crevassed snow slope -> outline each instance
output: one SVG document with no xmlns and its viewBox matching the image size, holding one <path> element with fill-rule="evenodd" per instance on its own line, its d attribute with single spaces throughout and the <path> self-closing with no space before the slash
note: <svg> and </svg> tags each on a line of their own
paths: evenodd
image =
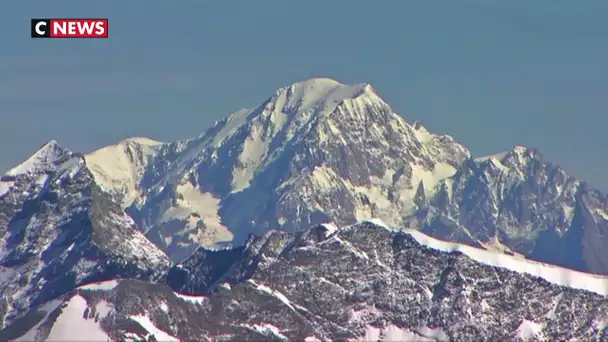
<svg viewBox="0 0 608 342">
<path fill-rule="evenodd" d="M 501 253 L 492 252 L 461 244 L 439 240 L 431 237 L 419 231 L 412 229 L 406 229 L 400 230 L 391 228 L 378 219 L 367 220 L 369 222 L 387 229 L 397 231 L 402 231 L 412 236 L 418 243 L 429 248 L 446 252 L 458 251 L 478 262 L 485 264 L 535 276 L 546 280 L 551 283 L 592 292 L 602 295 L 608 295 L 608 277 L 595 275 L 572 270 Z"/>
</svg>

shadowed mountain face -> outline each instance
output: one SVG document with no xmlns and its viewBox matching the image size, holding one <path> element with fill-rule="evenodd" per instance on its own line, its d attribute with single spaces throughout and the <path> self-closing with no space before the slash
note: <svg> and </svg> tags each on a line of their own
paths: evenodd
<svg viewBox="0 0 608 342">
<path fill-rule="evenodd" d="M 409 341 L 584 340 L 601 340 L 605 338 L 608 307 L 602 295 L 556 284 L 531 274 L 542 274 L 553 282 L 570 282 L 571 286 L 605 291 L 608 279 L 598 279 L 567 270 L 531 262 L 519 258 L 435 241 L 421 233 L 394 231 L 377 224 L 362 223 L 336 231 L 328 226 L 321 226 L 299 233 L 271 232 L 262 237 L 250 238 L 244 246 L 233 250 L 198 250 L 182 264 L 175 266 L 169 273 L 167 281 L 172 290 L 205 296 L 190 297 L 177 294 L 164 285 L 131 280 L 88 285 L 45 305 L 0 333 L 1 340 L 20 337 L 58 339 L 67 323 L 90 328 L 79 335 L 84 339 L 140 340 L 154 338 L 159 341 L 197 340 L 204 341 L 313 341 L 326 340 Z M 525 270 L 528 274 L 513 271 L 508 268 Z M 448 252 L 458 247 L 464 252 Z"/>
</svg>

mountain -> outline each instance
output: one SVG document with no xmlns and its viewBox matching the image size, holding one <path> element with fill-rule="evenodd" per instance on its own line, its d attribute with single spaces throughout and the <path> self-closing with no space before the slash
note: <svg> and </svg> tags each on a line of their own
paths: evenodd
<svg viewBox="0 0 608 342">
<path fill-rule="evenodd" d="M 284 87 L 254 109 L 237 111 L 214 125 L 204 134 L 193 139 L 163 144 L 145 139 L 133 139 L 86 155 L 89 164 L 94 165 L 95 180 L 115 196 L 149 239 L 162 249 L 176 262 L 183 260 L 201 245 L 212 247 L 242 244 L 250 233 L 261 235 L 272 229 L 291 231 L 321 223 L 345 225 L 376 217 L 392 225 L 419 228 L 432 236 L 480 247 L 525 255 L 529 258 L 598 274 L 608 274 L 608 255 L 603 247 L 608 241 L 608 205 L 605 195 L 572 177 L 545 159 L 537 150 L 518 146 L 510 151 L 482 158 L 473 158 L 467 149 L 449 136 L 432 134 L 418 123 L 409 124 L 386 104 L 368 84 L 345 85 L 327 78 L 316 78 Z"/>
<path fill-rule="evenodd" d="M 438 181 L 453 174 L 458 166 L 471 154 L 450 137 L 431 134 L 419 125 L 410 126 L 382 100 L 369 84 L 345 85 L 329 79 L 312 79 L 283 88 L 255 109 L 237 111 L 215 125 L 199 138 L 157 146 L 146 163 L 134 163 L 124 158 L 121 169 L 130 170 L 147 163 L 147 169 L 138 177 L 124 177 L 122 172 L 97 178 L 105 187 L 116 193 L 114 184 L 132 186 L 128 193 L 142 192 L 135 200 L 123 200 L 128 211 L 151 240 L 167 251 L 174 261 L 179 261 L 193 252 L 199 244 L 214 246 L 230 243 L 241 244 L 251 232 L 261 234 L 271 229 L 290 231 L 322 222 L 346 224 L 373 217 L 379 217 L 392 224 L 400 224 L 403 216 L 417 209 L 413 197 L 418 191 L 428 195 Z M 138 185 L 121 179 L 140 179 Z M 84 158 L 99 159 L 96 152 Z"/>
<path fill-rule="evenodd" d="M 545 159 L 537 150 L 519 146 L 511 151 L 486 157 L 468 160 L 460 166 L 455 175 L 439 183 L 438 189 L 415 213 L 406 219 L 406 226 L 415 227 L 438 238 L 471 244 L 478 243 L 489 249 L 496 249 L 527 256 L 532 259 L 583 271 L 601 274 L 608 274 L 608 255 L 604 246 L 608 245 L 608 197 L 585 183 L 567 175 L 563 170 Z"/>
<path fill-rule="evenodd" d="M 91 282 L 119 278 L 136 278 L 144 280 L 153 280 L 162 275 L 171 265 L 169 258 L 139 231 L 130 217 L 103 191 L 96 184 L 92 174 L 87 167 L 83 155 L 63 149 L 54 140 L 46 144 L 25 162 L 6 173 L 0 180 L 0 328 L 33 307 L 71 291 L 77 286 Z"/>
<path fill-rule="evenodd" d="M 166 285 L 127 280 L 88 285 L 41 306 L 0 333 L 0 340 L 59 340 L 64 339 L 165 341 L 191 340 L 208 341 L 346 341 L 363 340 L 404 341 L 605 340 L 608 326 L 608 305 L 604 297 L 608 289 L 608 278 L 589 275 L 504 254 L 437 240 L 415 230 L 396 231 L 374 220 L 342 228 L 324 225 L 296 233 L 273 231 L 259 237 L 250 237 L 245 245 L 236 249 L 209 250 L 201 247 L 189 258 L 169 272 Z M 186 296 L 174 290 L 198 295 Z M 217 265 L 221 259 L 226 265 Z"/>
<path fill-rule="evenodd" d="M 132 138 L 87 154 L 72 153 L 51 140 L 29 159 L 0 177 L 0 327 L 14 327 L 17 319 L 43 316 L 30 309 L 49 304 L 53 313 L 52 300 L 71 301 L 86 284 L 121 279 L 134 288 L 141 285 L 153 296 L 163 291 L 216 296 L 217 285 L 229 281 L 237 290 L 258 288 L 246 281 L 263 282 L 264 266 L 276 258 L 276 274 L 290 280 L 292 269 L 281 259 L 285 256 L 306 258 L 306 248 L 296 246 L 311 237 L 308 228 L 322 224 L 345 226 L 376 218 L 409 233 L 363 234 L 364 240 L 349 240 L 355 257 L 319 252 L 354 228 L 343 230 L 332 239 L 320 238 L 328 233 L 316 232 L 319 237 L 311 249 L 330 259 L 310 259 L 328 269 L 339 271 L 345 282 L 365 282 L 361 277 L 375 277 L 357 301 L 372 293 L 417 313 L 421 330 L 404 321 L 401 306 L 390 304 L 401 319 L 381 312 L 384 323 L 421 335 L 436 327 L 458 339 L 474 336 L 510 336 L 517 330 L 514 321 L 527 315 L 543 320 L 523 307 L 538 297 L 545 306 L 562 283 L 509 273 L 508 281 L 493 273 L 539 269 L 542 277 L 576 278 L 598 285 L 592 276 L 537 266 L 534 260 L 586 272 L 608 274 L 608 253 L 604 247 L 608 234 L 608 204 L 605 195 L 546 160 L 537 150 L 518 146 L 511 151 L 477 159 L 451 136 L 432 134 L 418 123 L 409 124 L 391 109 L 368 84 L 346 85 L 322 77 L 283 87 L 256 108 L 236 111 L 194 139 L 163 143 L 146 138 Z M 393 254 L 391 277 L 408 282 L 437 282 L 437 273 L 462 267 L 484 268 L 474 285 L 505 301 L 486 307 L 483 320 L 475 317 L 475 329 L 466 332 L 463 312 L 455 313 L 469 289 L 461 286 L 471 275 L 462 269 L 463 280 L 450 271 L 445 276 L 459 284 L 447 289 L 456 307 L 433 307 L 432 318 L 417 295 L 377 279 L 375 268 L 362 268 L 350 259 L 375 252 L 365 248 L 395 237 L 420 234 L 487 250 L 489 258 L 474 261 L 447 253 L 424 254 L 426 259 Z M 591 322 L 599 322 L 604 309 L 598 295 L 568 289 L 566 305 L 587 321 L 574 321 L 576 336 L 591 337 Z M 360 331 L 343 322 L 343 311 L 300 327 L 302 332 L 321 331 L 319 336 L 359 336 Z M 215 321 L 186 333 L 169 329 L 176 337 L 225 334 L 244 337 L 232 328 L 246 319 L 232 315 L 225 321 Z M 572 327 L 564 320 L 557 323 L 543 322 L 543 336 L 558 336 Z M 245 295 L 243 315 L 267 309 Z M 519 260 L 517 270 L 495 260 Z M 209 313 L 188 307 L 180 309 L 203 317 Z M 340 304 L 327 298 L 328 313 Z M 518 314 L 511 317 L 503 307 L 514 308 Z M 448 319 L 460 322 L 455 328 L 448 325 Z M 275 279 L 270 285 L 288 286 Z M 574 318 L 562 307 L 564 317 Z M 403 278 L 402 268 L 412 272 Z M 496 315 L 510 317 L 511 324 Z M 347 272 L 347 266 L 361 272 Z M 163 287 L 164 278 L 172 290 Z M 525 322 L 527 328 L 538 327 Z"/>
</svg>

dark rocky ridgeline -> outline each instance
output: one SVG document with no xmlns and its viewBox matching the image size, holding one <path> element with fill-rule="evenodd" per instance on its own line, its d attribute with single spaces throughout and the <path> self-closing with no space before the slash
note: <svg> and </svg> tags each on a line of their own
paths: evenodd
<svg viewBox="0 0 608 342">
<path fill-rule="evenodd" d="M 270 233 L 260 238 L 250 240 L 247 246 L 228 257 L 231 265 L 225 273 L 212 269 L 199 267 L 200 261 L 227 256 L 228 251 L 210 251 L 201 249 L 190 258 L 170 271 L 167 283 L 176 290 L 199 295 L 208 294 L 211 302 L 222 302 L 214 310 L 224 326 L 272 324 L 280 333 L 270 335 L 277 337 L 283 336 L 291 340 L 300 340 L 308 335 L 335 340 L 360 338 L 368 330 L 368 336 L 374 336 L 374 330 L 403 337 L 408 333 L 452 340 L 516 340 L 528 331 L 536 332 L 539 339 L 560 340 L 568 338 L 593 340 L 604 337 L 608 306 L 603 296 L 589 292 L 556 285 L 536 277 L 482 264 L 459 252 L 442 252 L 422 246 L 409 234 L 390 230 L 370 223 L 362 223 L 339 231 L 327 238 L 327 229 L 321 226 L 300 234 Z"/>
</svg>

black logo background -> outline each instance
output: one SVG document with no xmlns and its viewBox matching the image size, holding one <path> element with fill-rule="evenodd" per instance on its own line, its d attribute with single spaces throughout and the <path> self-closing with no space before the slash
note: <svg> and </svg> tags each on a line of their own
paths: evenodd
<svg viewBox="0 0 608 342">
<path fill-rule="evenodd" d="M 31 19 L 31 37 L 34 38 L 46 38 L 50 37 L 50 20 L 48 19 Z M 45 32 L 42 35 L 36 32 L 36 25 L 40 22 L 45 22 L 47 26 L 42 26 L 40 29 Z"/>
</svg>

